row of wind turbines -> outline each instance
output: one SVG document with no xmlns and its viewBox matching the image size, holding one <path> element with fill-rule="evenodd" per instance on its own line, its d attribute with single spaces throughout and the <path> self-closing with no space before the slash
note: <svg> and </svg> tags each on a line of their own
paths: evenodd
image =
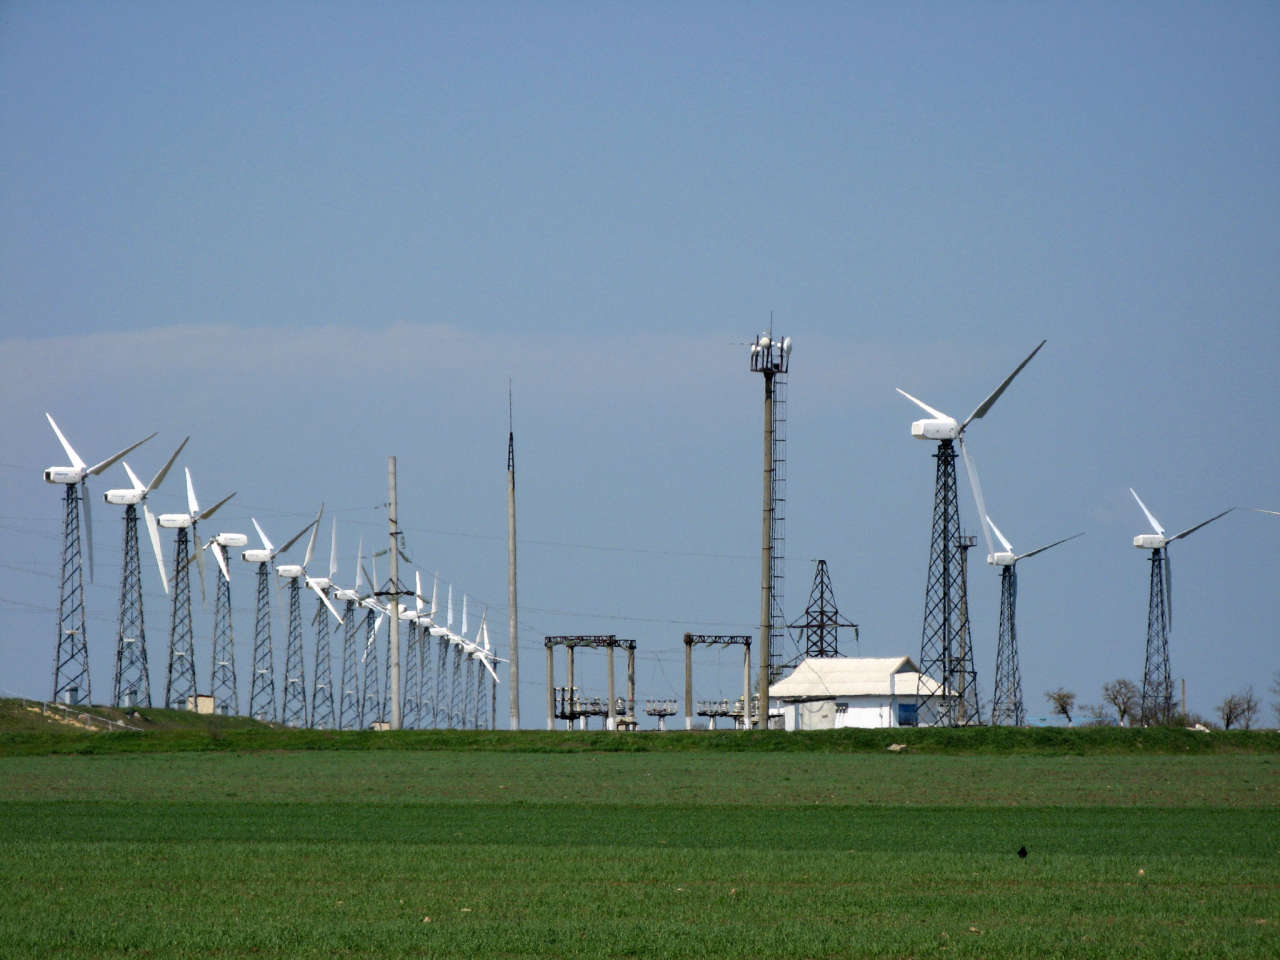
<svg viewBox="0 0 1280 960">
<path fill-rule="evenodd" d="M 119 460 L 131 486 L 105 491 L 104 501 L 125 508 L 120 610 L 112 699 L 115 706 L 151 706 L 151 684 L 146 645 L 137 521 L 140 504 L 163 589 L 171 598 L 169 650 L 163 706 L 195 709 L 198 696 L 190 582 L 190 565 L 198 567 L 202 598 L 206 598 L 204 552 L 212 552 L 218 569 L 209 689 L 216 712 L 240 714 L 232 622 L 230 550 L 242 549 L 241 559 L 256 566 L 257 594 L 249 716 L 294 726 L 353 728 L 376 727 L 388 723 L 390 658 L 389 643 L 381 671 L 377 640 L 383 621 L 394 616 L 408 628 L 401 707 L 404 726 L 476 727 L 493 724 L 499 658 L 492 650 L 485 613 L 473 638 L 468 638 L 468 597 L 463 594 L 461 632 L 454 631 L 453 586 L 448 587 L 444 623 L 439 623 L 439 577 L 435 578 L 429 604 L 423 594 L 421 575 L 415 572 L 412 606 L 400 601 L 409 590 L 376 580 L 376 553 L 369 557 L 374 576 L 365 569 L 362 540 L 359 545 L 351 588 L 338 586 L 337 520 L 332 523 L 328 576 L 310 575 L 322 513 L 278 547 L 273 544 L 255 517 L 251 519 L 262 547 L 250 548 L 246 534 L 222 530 L 202 542 L 198 528 L 236 495 L 232 492 L 207 509 L 200 507 L 189 467 L 185 468 L 187 511 L 155 515 L 146 501 L 162 484 L 189 441 L 186 437 L 148 484 L 144 484 L 123 458 L 154 437 L 154 433 L 90 467 L 77 453 L 48 412 L 46 416 L 71 464 L 46 468 L 45 481 L 65 485 L 59 627 L 53 685 L 54 701 L 91 703 L 80 537 L 84 530 L 91 581 L 94 576 L 89 481 Z M 278 586 L 287 585 L 287 634 L 283 686 L 278 704 L 270 606 L 272 572 Z M 310 699 L 305 668 L 301 591 L 303 585 L 317 595 Z M 330 658 L 330 617 L 344 628 L 341 680 L 336 703 Z M 159 530 L 176 530 L 173 564 L 167 568 Z M 307 547 L 300 564 L 280 561 L 308 533 Z M 84 504 L 83 528 L 78 505 Z"/>
<path fill-rule="evenodd" d="M 995 675 L 990 715 L 992 725 L 1024 725 L 1026 716 L 1023 704 L 1016 631 L 1017 563 L 1081 536 L 1081 532 L 1019 554 L 987 512 L 977 469 L 965 443 L 965 432 L 972 422 L 984 417 L 1016 377 L 1046 344 L 1043 339 L 988 397 L 962 422 L 898 388 L 897 392 L 931 416 L 911 423 L 911 436 L 938 442 L 933 534 L 922 637 L 920 703 L 921 724 L 963 725 L 981 722 L 967 608 L 967 544 L 961 535 L 956 492 L 953 442 L 960 446 L 987 548 L 987 563 L 1001 570 L 1001 592 Z M 1169 638 L 1172 616 L 1172 580 L 1168 546 L 1231 512 L 1233 506 L 1170 537 L 1136 492 L 1129 489 L 1153 530 L 1134 537 L 1133 547 L 1150 551 L 1147 640 L 1139 720 L 1145 724 L 1168 724 L 1174 717 L 1172 676 L 1169 666 Z M 925 676 L 930 674 L 938 683 L 926 685 Z M 991 534 L 1000 542 L 997 550 Z"/>
</svg>

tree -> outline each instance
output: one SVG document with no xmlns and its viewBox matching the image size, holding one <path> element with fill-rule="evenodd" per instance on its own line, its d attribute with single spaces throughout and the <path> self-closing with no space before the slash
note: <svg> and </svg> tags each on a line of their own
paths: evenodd
<svg viewBox="0 0 1280 960">
<path fill-rule="evenodd" d="M 1224 729 L 1229 730 L 1234 725 L 1242 726 L 1247 731 L 1256 717 L 1259 708 L 1259 704 L 1252 687 L 1248 686 L 1245 690 L 1228 696 L 1218 705 L 1217 710 Z"/>
<path fill-rule="evenodd" d="M 1126 678 L 1119 678 L 1103 685 L 1103 701 L 1115 709 L 1121 726 L 1137 714 L 1140 708 L 1141 693 L 1136 684 Z"/>
<path fill-rule="evenodd" d="M 1272 694 L 1280 697 L 1280 671 L 1276 671 L 1273 675 L 1273 681 L 1270 689 Z M 1273 709 L 1276 716 L 1277 724 L 1280 725 L 1280 701 L 1273 703 Z"/>
<path fill-rule="evenodd" d="M 1113 720 L 1105 704 L 1086 704 L 1079 707 L 1078 712 L 1084 716 L 1085 720 L 1084 725 L 1094 727 L 1113 725 Z"/>
<path fill-rule="evenodd" d="M 1045 695 L 1053 708 L 1054 713 L 1063 715 L 1070 726 L 1072 722 L 1072 713 L 1077 695 L 1073 692 L 1068 691 L 1060 687 L 1055 690 L 1047 691 Z"/>
</svg>

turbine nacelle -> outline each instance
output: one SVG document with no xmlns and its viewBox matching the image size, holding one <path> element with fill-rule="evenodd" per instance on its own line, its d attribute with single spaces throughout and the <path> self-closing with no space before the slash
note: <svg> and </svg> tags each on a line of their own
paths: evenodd
<svg viewBox="0 0 1280 960">
<path fill-rule="evenodd" d="M 921 419 L 911 423 L 911 437 L 920 439 L 940 441 L 945 440 L 954 440 L 960 436 L 960 425 L 953 417 Z"/>
<path fill-rule="evenodd" d="M 220 546 L 228 548 L 237 548 L 247 546 L 248 538 L 245 534 L 230 532 L 224 532 L 216 535 L 212 541 Z"/>
<path fill-rule="evenodd" d="M 1018 556 L 1011 551 L 998 551 L 993 554 L 989 554 L 987 558 L 987 563 L 996 566 L 1011 566 L 1017 561 Z"/>
<path fill-rule="evenodd" d="M 87 475 L 87 471 L 84 467 L 64 466 L 60 467 L 50 467 L 44 470 L 44 478 L 46 482 L 53 484 L 62 484 L 67 485 L 79 483 Z"/>
<path fill-rule="evenodd" d="M 247 562 L 254 563 L 270 563 L 273 557 L 273 551 L 269 549 L 255 549 L 244 550 L 242 553 L 242 559 Z"/>
<path fill-rule="evenodd" d="M 157 521 L 161 527 L 168 529 L 176 529 L 189 528 L 193 525 L 194 519 L 192 515 L 188 513 L 180 514 L 161 514 L 157 517 Z"/>
<path fill-rule="evenodd" d="M 1169 541 L 1166 537 L 1156 534 L 1144 534 L 1133 537 L 1133 546 L 1139 549 L 1158 550 L 1162 549 L 1167 545 Z"/>
<path fill-rule="evenodd" d="M 284 564 L 276 567 L 276 572 L 278 576 L 284 579 L 296 579 L 305 577 L 305 572 L 301 564 Z"/>
<path fill-rule="evenodd" d="M 326 590 L 332 588 L 332 581 L 327 577 L 308 577 L 306 580 L 306 586 L 313 589 Z"/>
<path fill-rule="evenodd" d="M 123 506 L 138 505 L 144 500 L 148 492 L 146 488 L 135 489 L 127 488 L 107 490 L 103 495 L 104 502 L 114 505 Z"/>
</svg>

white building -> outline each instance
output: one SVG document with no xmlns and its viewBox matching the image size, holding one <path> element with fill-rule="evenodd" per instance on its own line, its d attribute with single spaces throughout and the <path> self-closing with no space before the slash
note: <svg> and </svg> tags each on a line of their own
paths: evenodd
<svg viewBox="0 0 1280 960">
<path fill-rule="evenodd" d="M 781 711 L 785 730 L 914 726 L 916 722 L 918 685 L 921 680 L 918 666 L 909 656 L 883 658 L 851 657 L 806 658 L 789 675 L 770 687 L 773 715 Z M 939 688 L 937 681 L 925 675 L 923 689 L 931 694 Z"/>
</svg>

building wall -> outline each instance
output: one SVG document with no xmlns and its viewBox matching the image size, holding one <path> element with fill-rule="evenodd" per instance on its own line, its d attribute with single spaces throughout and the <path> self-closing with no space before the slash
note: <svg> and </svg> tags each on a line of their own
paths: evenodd
<svg viewBox="0 0 1280 960">
<path fill-rule="evenodd" d="M 869 696 L 836 697 L 832 699 L 785 703 L 781 706 L 786 730 L 798 730 L 846 728 L 874 728 L 893 727 L 898 725 L 894 705 L 898 703 L 914 703 L 916 698 L 912 695 L 907 697 Z"/>
</svg>

